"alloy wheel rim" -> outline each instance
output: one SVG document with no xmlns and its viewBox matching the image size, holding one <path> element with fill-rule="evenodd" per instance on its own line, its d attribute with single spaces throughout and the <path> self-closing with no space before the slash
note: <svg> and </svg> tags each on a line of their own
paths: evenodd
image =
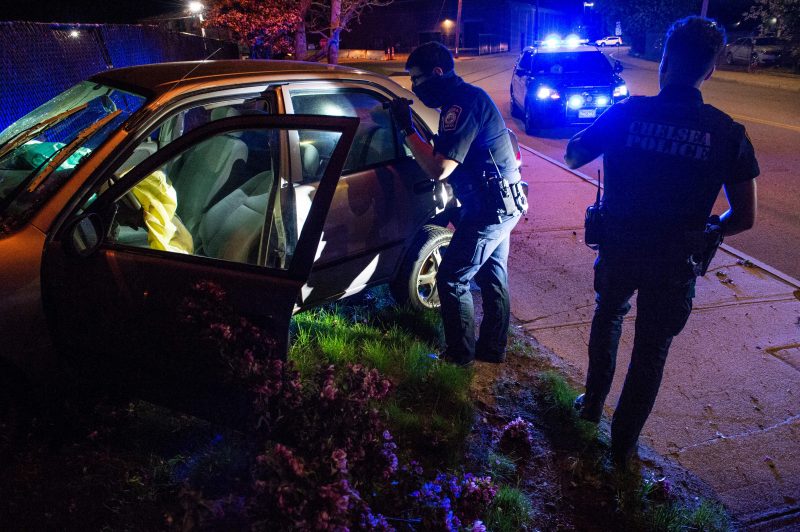
<svg viewBox="0 0 800 532">
<path fill-rule="evenodd" d="M 436 279 L 442 259 L 442 251 L 447 249 L 447 245 L 441 245 L 433 249 L 431 253 L 426 257 L 417 273 L 417 277 L 416 289 L 418 301 L 424 306 L 428 308 L 438 308 L 440 304 Z"/>
</svg>

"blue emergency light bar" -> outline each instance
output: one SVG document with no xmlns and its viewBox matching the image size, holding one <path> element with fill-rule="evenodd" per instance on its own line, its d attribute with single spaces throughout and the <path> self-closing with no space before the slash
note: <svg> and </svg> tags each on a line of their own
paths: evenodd
<svg viewBox="0 0 800 532">
<path fill-rule="evenodd" d="M 534 41 L 532 46 L 536 47 L 551 48 L 561 47 L 574 48 L 583 44 L 587 44 L 590 40 L 586 39 L 582 39 L 577 35 L 571 34 L 562 39 L 559 35 L 556 34 L 549 35 L 543 40 Z"/>
</svg>

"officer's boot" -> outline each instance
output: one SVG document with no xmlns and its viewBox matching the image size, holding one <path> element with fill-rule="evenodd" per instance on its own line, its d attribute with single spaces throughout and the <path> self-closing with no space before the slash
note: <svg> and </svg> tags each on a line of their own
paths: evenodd
<svg viewBox="0 0 800 532">
<path fill-rule="evenodd" d="M 602 416 L 603 408 L 603 402 L 595 398 L 589 394 L 580 394 L 575 400 L 573 406 L 578 413 L 580 418 L 593 423 L 599 423 Z"/>
</svg>

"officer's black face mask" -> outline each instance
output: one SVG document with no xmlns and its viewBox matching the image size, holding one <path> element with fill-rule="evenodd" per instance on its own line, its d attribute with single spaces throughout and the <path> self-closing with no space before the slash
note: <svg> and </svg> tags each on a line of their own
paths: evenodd
<svg viewBox="0 0 800 532">
<path fill-rule="evenodd" d="M 449 91 L 450 84 L 455 77 L 455 72 L 452 70 L 440 76 L 431 73 L 431 78 L 416 86 L 412 87 L 412 91 L 419 99 L 422 103 L 428 107 L 435 108 L 441 107 L 444 103 Z"/>
</svg>

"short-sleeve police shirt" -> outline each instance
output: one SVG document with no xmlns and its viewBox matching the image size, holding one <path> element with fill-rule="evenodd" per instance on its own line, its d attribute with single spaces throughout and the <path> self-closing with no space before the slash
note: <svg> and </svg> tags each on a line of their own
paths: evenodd
<svg viewBox="0 0 800 532">
<path fill-rule="evenodd" d="M 721 111 L 703 102 L 700 91 L 692 87 L 667 86 L 656 97 L 632 97 L 613 106 L 581 134 L 581 145 L 592 153 L 603 154 L 605 174 L 604 205 L 610 229 L 622 233 L 647 233 L 654 244 L 689 230 L 702 230 L 722 185 L 746 182 L 760 174 L 753 147 L 743 127 Z"/>
<path fill-rule="evenodd" d="M 494 169 L 493 157 L 502 174 L 509 182 L 514 183 L 520 180 L 519 167 L 504 121 L 498 109 L 486 92 L 479 88 L 464 82 L 461 78 L 455 77 L 446 102 L 442 105 L 438 133 L 434 143 L 434 151 L 459 163 L 458 167 L 448 179 L 455 188 L 462 184 L 471 183 L 482 176 L 484 170 Z"/>
</svg>

